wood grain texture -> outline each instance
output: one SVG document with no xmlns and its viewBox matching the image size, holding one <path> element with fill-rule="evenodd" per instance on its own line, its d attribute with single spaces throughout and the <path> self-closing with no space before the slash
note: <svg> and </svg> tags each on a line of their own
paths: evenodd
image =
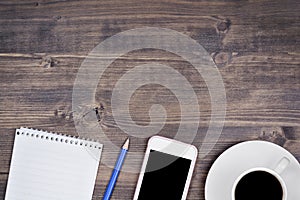
<svg viewBox="0 0 300 200">
<path fill-rule="evenodd" d="M 227 102 L 227 112 L 224 130 L 217 144 L 209 154 L 197 162 L 187 198 L 204 200 L 204 186 L 207 173 L 214 160 L 225 150 L 233 145 L 243 141 L 260 139 L 274 142 L 289 150 L 300 162 L 300 51 L 299 34 L 300 30 L 299 1 L 281 1 L 277 0 L 255 1 L 229 1 L 162 0 L 158 1 L 134 0 L 123 1 L 119 0 L 86 0 L 62 0 L 14 1 L 2 0 L 0 4 L 0 150 L 0 199 L 4 199 L 13 145 L 15 127 L 28 126 L 77 136 L 72 111 L 72 91 L 75 78 L 81 63 L 89 52 L 98 44 L 107 38 L 117 33 L 134 28 L 151 26 L 173 29 L 189 36 L 198 42 L 210 53 L 222 76 L 226 90 Z M 193 86 L 199 101 L 201 112 L 200 126 L 193 145 L 201 146 L 211 116 L 210 97 L 204 80 L 190 64 L 177 55 L 158 50 L 149 49 L 134 51 L 124 55 L 111 64 L 99 82 L 95 98 L 98 105 L 86 105 L 90 108 L 97 106 L 101 107 L 100 124 L 108 138 L 117 146 L 121 146 L 127 135 L 120 130 L 113 119 L 111 108 L 111 93 L 117 80 L 129 69 L 141 64 L 156 62 L 170 66 L 179 71 Z M 130 103 L 130 110 L 133 120 L 140 125 L 147 125 L 150 119 L 148 113 L 150 106 L 157 103 L 164 106 L 168 115 L 164 128 L 158 134 L 172 138 L 176 132 L 180 122 L 180 107 L 174 94 L 165 88 L 157 85 L 147 85 L 138 89 L 132 97 Z M 112 199 L 132 199 L 138 174 L 123 172 L 119 178 Z M 112 170 L 101 163 L 98 175 L 93 199 L 101 199 Z M 147 139 L 132 138 L 131 150 L 144 153 Z M 103 157 L 117 156 L 118 152 L 108 152 L 104 152 Z"/>
</svg>

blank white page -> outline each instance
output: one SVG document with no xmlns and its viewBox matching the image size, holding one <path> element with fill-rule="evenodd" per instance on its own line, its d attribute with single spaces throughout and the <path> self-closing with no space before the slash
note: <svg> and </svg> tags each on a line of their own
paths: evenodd
<svg viewBox="0 0 300 200">
<path fill-rule="evenodd" d="M 15 139 L 6 193 L 5 200 L 91 200 L 92 196 L 102 150 L 103 146 L 99 142 L 88 141 L 76 138 L 26 128 L 16 129 Z"/>
</svg>

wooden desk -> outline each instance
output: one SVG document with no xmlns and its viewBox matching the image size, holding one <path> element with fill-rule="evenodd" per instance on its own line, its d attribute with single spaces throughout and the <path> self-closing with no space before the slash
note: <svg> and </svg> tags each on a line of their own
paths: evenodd
<svg viewBox="0 0 300 200">
<path fill-rule="evenodd" d="M 284 147 L 300 159 L 300 82 L 299 15 L 300 5 L 298 1 L 191 1 L 183 0 L 161 1 L 140 1 L 130 0 L 125 2 L 120 0 L 82 1 L 45 0 L 31 1 L 18 1 L 5 0 L 0 2 L 0 135 L 0 199 L 4 199 L 14 138 L 14 129 L 21 126 L 33 127 L 77 136 L 72 111 L 72 90 L 77 71 L 85 57 L 94 47 L 105 39 L 117 33 L 134 28 L 150 26 L 173 29 L 189 36 L 201 44 L 212 56 L 223 78 L 227 97 L 227 113 L 224 130 L 214 149 L 204 158 L 197 162 L 187 199 L 204 199 L 204 189 L 205 179 L 210 167 L 219 154 L 231 146 L 242 141 L 261 139 L 270 140 Z M 203 78 L 197 74 L 191 65 L 178 56 L 158 50 L 142 50 L 129 53 L 114 62 L 99 83 L 96 96 L 97 106 L 101 107 L 100 124 L 106 134 L 115 145 L 121 146 L 126 136 L 116 125 L 111 114 L 110 101 L 113 85 L 126 70 L 140 64 L 151 62 L 158 62 L 175 68 L 187 78 L 195 88 L 201 108 L 201 120 L 198 134 L 193 143 L 196 147 L 201 145 L 211 115 L 209 94 Z M 175 97 L 168 89 L 155 85 L 148 85 L 137 90 L 130 104 L 132 118 L 138 124 L 146 125 L 149 121 L 148 110 L 153 103 L 161 103 L 168 112 L 167 122 L 159 135 L 172 137 L 177 130 L 180 120 L 180 109 Z M 112 199 L 132 199 L 138 175 L 130 173 L 121 173 L 113 195 Z M 100 199 L 111 174 L 111 169 L 101 163 L 93 199 Z M 132 138 L 131 150 L 144 152 L 146 146 L 146 139 Z"/>
</svg>

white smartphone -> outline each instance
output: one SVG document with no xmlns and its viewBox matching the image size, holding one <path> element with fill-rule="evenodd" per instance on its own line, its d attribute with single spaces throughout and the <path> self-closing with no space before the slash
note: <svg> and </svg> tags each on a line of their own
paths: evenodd
<svg viewBox="0 0 300 200">
<path fill-rule="evenodd" d="M 135 192 L 134 200 L 164 200 L 168 199 L 175 200 L 185 200 L 187 195 L 195 164 L 198 152 L 196 147 L 192 145 L 183 143 L 178 141 L 158 136 L 154 136 L 149 139 L 147 148 Z"/>
</svg>

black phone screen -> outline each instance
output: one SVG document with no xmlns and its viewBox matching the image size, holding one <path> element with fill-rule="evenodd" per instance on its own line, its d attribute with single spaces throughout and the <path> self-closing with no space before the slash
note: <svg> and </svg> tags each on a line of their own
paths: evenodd
<svg viewBox="0 0 300 200">
<path fill-rule="evenodd" d="M 153 150 L 150 150 L 150 152 L 144 175 L 141 186 L 139 195 L 137 200 L 164 200 L 168 199 L 173 200 L 181 200 L 186 182 L 191 163 L 191 160 L 184 158 Z"/>
</svg>

